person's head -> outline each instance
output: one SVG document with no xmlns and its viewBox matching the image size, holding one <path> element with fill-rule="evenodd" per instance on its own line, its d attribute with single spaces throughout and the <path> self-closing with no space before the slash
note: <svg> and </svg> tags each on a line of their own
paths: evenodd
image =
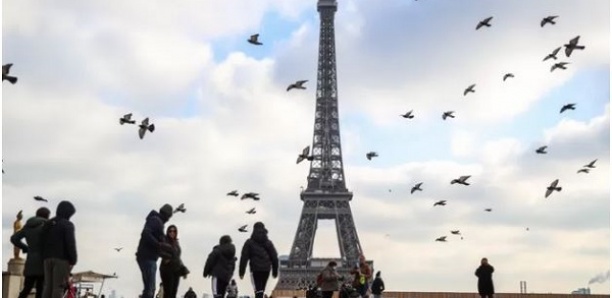
<svg viewBox="0 0 612 298">
<path fill-rule="evenodd" d="M 174 225 L 169 225 L 166 231 L 166 236 L 171 239 L 175 240 L 177 239 L 178 231 L 176 226 Z"/>
<path fill-rule="evenodd" d="M 161 218 L 164 223 L 166 222 L 172 217 L 174 208 L 169 204 L 165 204 L 160 208 L 159 213 Z"/>
<path fill-rule="evenodd" d="M 231 244 L 232 242 L 232 240 L 230 236 L 228 235 L 224 235 L 220 238 L 219 243 L 220 245 L 227 244 Z"/>
<path fill-rule="evenodd" d="M 192 287 L 189 287 L 188 291 L 193 291 Z"/>
<path fill-rule="evenodd" d="M 261 229 L 265 229 L 265 227 L 263 223 L 261 222 L 256 222 L 253 226 L 254 231 L 255 229 L 259 230 Z"/>
<path fill-rule="evenodd" d="M 230 285 L 235 286 L 236 284 L 236 282 L 233 278 L 230 282 Z"/>
<path fill-rule="evenodd" d="M 76 210 L 74 206 L 71 202 L 67 201 L 61 201 L 58 205 L 56 211 L 56 215 L 58 218 L 62 218 L 68 220 L 75 214 Z"/>
<path fill-rule="evenodd" d="M 361 263 L 365 263 L 366 261 L 366 259 L 364 255 L 362 254 L 360 254 L 359 258 L 359 262 Z"/>
<path fill-rule="evenodd" d="M 331 261 L 328 263 L 328 267 L 332 268 L 332 269 L 336 268 L 337 264 L 335 261 Z"/>
<path fill-rule="evenodd" d="M 481 261 L 481 265 L 487 265 L 488 263 L 488 259 L 486 258 L 482 258 Z"/>
<path fill-rule="evenodd" d="M 376 277 L 379 278 L 381 275 L 381 271 L 379 271 L 376 273 Z"/>
<path fill-rule="evenodd" d="M 45 219 L 49 219 L 50 214 L 50 210 L 49 209 L 45 207 L 40 207 L 42 208 L 37 209 L 36 213 L 36 217 L 40 217 Z"/>
</svg>

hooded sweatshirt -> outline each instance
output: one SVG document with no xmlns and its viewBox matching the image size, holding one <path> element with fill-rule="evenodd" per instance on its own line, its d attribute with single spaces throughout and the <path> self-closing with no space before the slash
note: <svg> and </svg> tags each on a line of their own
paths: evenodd
<svg viewBox="0 0 612 298">
<path fill-rule="evenodd" d="M 153 210 L 147 215 L 145 224 L 141 233 L 141 236 L 137 250 L 136 255 L 138 259 L 146 260 L 157 261 L 159 257 L 159 252 L 160 246 L 164 239 L 164 224 L 169 220 L 172 215 L 172 207 L 164 205 L 160 210 L 160 212 Z"/>
<path fill-rule="evenodd" d="M 271 268 L 274 276 L 278 276 L 278 267 L 279 265 L 277 252 L 272 242 L 268 239 L 267 232 L 262 222 L 257 222 L 253 227 L 253 231 L 251 237 L 244 243 L 241 254 L 239 272 L 239 276 L 244 276 L 246 269 L 247 261 L 249 264 L 251 272 L 269 272 Z"/>
<path fill-rule="evenodd" d="M 236 250 L 234 244 L 231 243 L 231 238 L 228 236 L 223 236 L 220 240 L 220 244 L 213 247 L 212 251 L 209 255 L 206 262 L 203 273 L 205 277 L 211 275 L 223 281 L 229 282 L 233 276 L 235 270 L 236 256 Z"/>
<path fill-rule="evenodd" d="M 42 229 L 47 219 L 40 217 L 31 217 L 26 222 L 25 226 L 20 230 L 10 237 L 11 243 L 22 250 L 27 254 L 23 275 L 25 276 L 39 276 L 44 275 L 43 264 L 41 238 Z M 27 245 L 20 240 L 25 237 Z"/>
<path fill-rule="evenodd" d="M 75 214 L 76 210 L 72 203 L 68 201 L 63 201 L 58 204 L 55 217 L 46 222 L 41 233 L 42 254 L 43 259 L 56 258 L 68 261 L 69 265 L 75 265 L 77 262 L 77 252 L 75 236 L 75 229 L 74 224 L 68 219 Z"/>
</svg>

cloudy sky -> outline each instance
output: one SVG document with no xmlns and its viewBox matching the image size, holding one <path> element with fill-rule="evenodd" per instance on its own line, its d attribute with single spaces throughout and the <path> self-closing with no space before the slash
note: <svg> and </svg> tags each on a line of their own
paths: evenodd
<svg viewBox="0 0 612 298">
<path fill-rule="evenodd" d="M 486 1 L 482 0 L 339 0 L 336 27 L 341 134 L 347 187 L 355 193 L 351 205 L 362 246 L 391 291 L 476 291 L 474 271 L 484 256 L 497 268 L 494 277 L 497 292 L 519 292 L 519 281 L 526 281 L 529 293 L 566 293 L 588 285 L 590 278 L 609 270 L 610 228 L 609 158 L 610 154 L 610 3 L 605 0 Z M 211 0 L 155 1 L 17 1 L 2 2 L 2 59 L 19 79 L 17 84 L 2 83 L 2 155 L 4 162 L 2 214 L 4 270 L 12 251 L 8 240 L 15 214 L 22 208 L 27 218 L 42 204 L 31 199 L 38 194 L 48 199 L 52 211 L 62 198 L 74 202 L 79 259 L 74 271 L 116 272 L 121 278 L 108 282 L 104 288 L 132 298 L 141 291 L 141 280 L 134 254 L 146 214 L 164 204 L 186 204 L 187 213 L 176 215 L 170 222 L 178 226 L 184 260 L 193 273 L 180 283 L 180 294 L 190 286 L 199 293 L 210 292 L 210 281 L 200 276 L 207 254 L 222 234 L 231 234 L 239 250 L 248 235 L 235 231 L 241 225 L 264 221 L 280 254 L 289 253 L 301 210 L 300 187 L 306 184 L 308 164 L 295 165 L 296 154 L 312 142 L 319 21 L 314 0 L 215 1 Z M 333 222 L 322 221 L 315 240 L 314 257 L 339 257 Z M 586 49 L 558 59 L 570 63 L 567 70 L 549 71 L 553 61 L 541 62 L 546 55 L 579 34 Z M 117 119 L 130 111 L 138 121 L 148 116 L 157 129 L 140 141 L 135 126 L 120 126 Z M 260 192 L 261 202 L 241 201 L 224 194 L 231 190 Z M 308 79 L 307 90 L 286 92 L 286 85 L 298 79 Z M 559 178 L 562 191 L 544 199 L 545 186 Z M 471 174 L 471 186 L 449 185 L 450 179 Z M 474 31 L 477 21 L 493 15 L 492 27 Z M 593 293 L 609 293 L 609 282 L 590 284 Z M 594 159 L 599 159 L 590 174 L 576 174 L 577 170 Z M 244 40 L 257 31 L 264 46 L 254 47 Z M 557 25 L 540 27 L 541 18 L 558 14 Z M 253 295 L 247 278 L 239 283 L 241 293 Z M 457 118 L 442 122 L 441 113 L 453 109 Z M 422 181 L 424 191 L 410 195 L 410 187 Z M 565 103 L 576 103 L 576 110 L 558 113 Z M 548 144 L 548 155 L 535 155 L 535 148 Z M 408 121 L 398 115 L 413 109 L 416 117 Z M 374 150 L 381 156 L 368 162 L 364 153 Z M 476 92 L 463 97 L 463 89 L 476 83 Z M 462 230 L 463 241 L 448 232 L 452 229 Z M 448 200 L 446 207 L 432 207 L 435 200 Z M 433 242 L 438 236 L 450 236 L 447 243 Z M 513 72 L 516 77 L 502 82 L 504 73 Z M 257 207 L 257 215 L 244 214 L 250 207 Z M 267 290 L 271 291 L 277 280 L 270 280 Z M 125 247 L 119 254 L 112 248 Z"/>
</svg>

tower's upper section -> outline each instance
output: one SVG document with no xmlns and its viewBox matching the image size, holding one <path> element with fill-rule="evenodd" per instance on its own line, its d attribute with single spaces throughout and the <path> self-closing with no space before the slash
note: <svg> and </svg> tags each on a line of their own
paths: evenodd
<svg viewBox="0 0 612 298">
<path fill-rule="evenodd" d="M 343 168 L 339 126 L 335 42 L 334 15 L 337 8 L 337 2 L 333 0 L 318 0 L 318 10 L 320 14 L 320 30 L 318 60 L 315 118 L 312 151 L 313 159 L 311 163 L 306 192 L 321 192 L 332 193 L 347 192 Z"/>
</svg>

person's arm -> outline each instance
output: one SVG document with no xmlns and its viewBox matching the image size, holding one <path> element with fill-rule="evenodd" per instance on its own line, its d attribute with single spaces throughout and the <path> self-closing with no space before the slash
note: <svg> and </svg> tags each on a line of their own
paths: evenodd
<svg viewBox="0 0 612 298">
<path fill-rule="evenodd" d="M 28 246 L 24 243 L 23 244 L 22 240 L 25 236 L 25 230 L 28 228 L 24 228 L 22 229 L 21 229 L 15 233 L 10 237 L 10 242 L 15 246 L 21 249 L 23 253 L 27 254 L 28 250 Z"/>
<path fill-rule="evenodd" d="M 69 265 L 74 266 L 77 262 L 77 252 L 75 234 L 75 228 L 73 223 L 67 221 L 66 230 L 64 234 L 64 243 L 68 258 Z"/>
<path fill-rule="evenodd" d="M 248 239 L 244 244 L 241 253 L 239 268 L 239 277 L 242 279 L 244 277 L 247 263 L 250 257 L 250 244 Z"/>
<path fill-rule="evenodd" d="M 279 265 L 278 254 L 272 242 L 270 240 L 269 245 L 269 254 L 271 259 L 272 265 L 272 275 L 275 279 L 278 275 L 278 271 Z"/>
<path fill-rule="evenodd" d="M 211 275 L 212 270 L 216 263 L 218 259 L 218 254 L 215 252 L 217 251 L 213 249 L 213 250 L 209 255 L 205 264 L 203 275 L 205 278 Z"/>
</svg>

